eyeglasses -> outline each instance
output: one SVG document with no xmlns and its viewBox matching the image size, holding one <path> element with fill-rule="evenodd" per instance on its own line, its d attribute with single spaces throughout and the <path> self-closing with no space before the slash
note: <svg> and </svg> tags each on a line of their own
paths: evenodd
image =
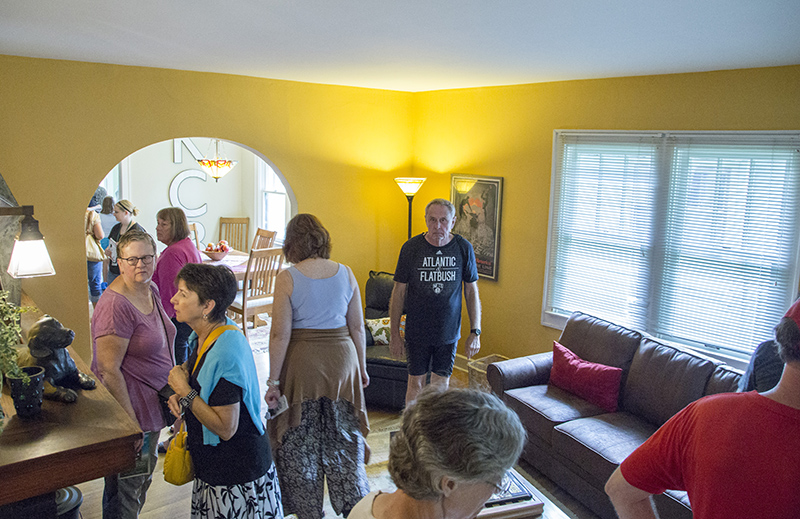
<svg viewBox="0 0 800 519">
<path fill-rule="evenodd" d="M 134 267 L 139 263 L 140 259 L 144 265 L 150 265 L 154 260 L 155 255 L 146 255 L 141 257 L 126 257 L 128 258 L 119 257 L 118 260 L 122 260 L 126 261 L 129 266 Z"/>
<path fill-rule="evenodd" d="M 511 486 L 511 479 L 505 474 L 502 479 L 499 483 L 486 482 L 494 488 L 494 492 L 493 495 L 497 496 L 502 495 L 508 492 Z"/>
</svg>

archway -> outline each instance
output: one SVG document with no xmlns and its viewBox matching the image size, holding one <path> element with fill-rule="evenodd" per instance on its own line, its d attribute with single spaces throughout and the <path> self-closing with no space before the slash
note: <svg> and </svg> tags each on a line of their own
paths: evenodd
<svg viewBox="0 0 800 519">
<path fill-rule="evenodd" d="M 152 144 L 140 149 L 121 160 L 106 176 L 102 183 L 117 203 L 122 198 L 131 201 L 139 211 L 136 221 L 155 238 L 156 212 L 165 207 L 181 207 L 187 215 L 188 220 L 195 223 L 198 229 L 198 237 L 202 244 L 217 241 L 219 234 L 219 217 L 250 217 L 249 244 L 258 227 L 278 231 L 280 241 L 288 219 L 297 212 L 297 201 L 293 191 L 283 172 L 264 154 L 249 147 L 224 140 L 224 152 L 238 163 L 228 174 L 216 181 L 204 172 L 196 162 L 214 139 L 198 137 L 187 138 L 177 138 Z M 164 244 L 158 244 L 161 251 Z"/>
<path fill-rule="evenodd" d="M 282 232 L 286 220 L 297 212 L 297 200 L 287 178 L 274 163 L 262 153 L 240 144 L 224 141 L 226 154 L 239 163 L 226 175 L 216 182 L 197 165 L 196 158 L 201 158 L 212 138 L 191 137 L 159 142 L 136 151 L 124 159 L 110 172 L 102 184 L 119 186 L 115 194 L 110 188 L 108 192 L 118 200 L 120 196 L 133 202 L 140 211 L 138 222 L 155 236 L 155 214 L 160 208 L 174 206 L 183 208 L 190 222 L 198 224 L 200 241 L 208 242 L 218 235 L 219 216 L 249 216 L 251 221 L 251 236 L 256 227 L 267 227 Z M 275 196 L 265 201 L 265 194 L 284 195 L 281 211 L 266 207 L 269 201 L 276 205 L 281 199 Z M 282 212 L 283 219 L 275 217 Z"/>
</svg>

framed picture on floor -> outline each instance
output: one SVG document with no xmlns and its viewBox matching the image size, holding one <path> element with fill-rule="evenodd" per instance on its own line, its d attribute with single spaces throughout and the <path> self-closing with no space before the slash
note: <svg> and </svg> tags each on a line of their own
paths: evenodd
<svg viewBox="0 0 800 519">
<path fill-rule="evenodd" d="M 480 277 L 497 281 L 503 181 L 503 177 L 492 177 L 451 174 L 451 194 L 450 199 L 456 209 L 456 220 L 453 231 L 467 239 L 472 245 L 475 251 L 478 273 Z"/>
</svg>

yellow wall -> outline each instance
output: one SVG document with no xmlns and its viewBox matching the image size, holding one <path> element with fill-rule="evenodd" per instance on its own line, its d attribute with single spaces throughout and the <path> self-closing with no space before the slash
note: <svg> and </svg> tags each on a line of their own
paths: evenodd
<svg viewBox="0 0 800 519">
<path fill-rule="evenodd" d="M 75 345 L 83 358 L 90 359 L 85 253 L 82 234 L 83 213 L 98 183 L 116 163 L 142 147 L 176 137 L 213 136 L 239 143 L 269 158 L 286 175 L 299 201 L 299 211 L 316 213 L 333 234 L 333 257 L 350 265 L 361 276 L 377 265 L 390 265 L 406 236 L 406 200 L 392 179 L 398 174 L 410 174 L 411 140 L 410 93 L 308 84 L 225 75 L 0 56 L 0 171 L 19 203 L 33 205 L 58 275 L 53 277 L 24 280 L 22 286 L 39 306 L 76 331 Z"/>
<path fill-rule="evenodd" d="M 434 175 L 442 181 L 442 195 L 450 173 L 457 173 L 505 177 L 498 281 L 479 281 L 484 317 L 482 343 L 484 352 L 502 353 L 510 357 L 548 350 L 560 332 L 540 325 L 548 224 L 553 131 L 559 129 L 674 130 L 800 130 L 800 66 L 690 74 L 577 81 L 419 93 L 415 98 L 414 174 Z"/>
<path fill-rule="evenodd" d="M 800 126 L 800 66 L 721 72 L 566 82 L 419 93 L 415 94 L 204 73 L 0 56 L 0 171 L 19 203 L 34 204 L 58 273 L 56 277 L 25 280 L 22 286 L 40 306 L 77 331 L 76 346 L 89 359 L 85 269 L 81 224 L 84 209 L 98 182 L 118 161 L 146 145 L 177 137 L 212 136 L 239 143 L 270 159 L 285 174 L 298 199 L 300 211 L 317 213 L 334 236 L 334 258 L 352 266 L 362 287 L 369 269 L 393 270 L 399 248 L 405 238 L 407 202 L 393 182 L 393 176 L 411 174 L 429 177 L 414 202 L 414 233 L 424 230 L 422 210 L 429 198 L 448 197 L 450 172 L 505 177 L 498 281 L 479 282 L 484 311 L 484 353 L 496 352 L 511 356 L 549 349 L 558 332 L 539 326 L 546 243 L 553 130 L 561 128 L 699 130 L 796 129 Z"/>
</svg>

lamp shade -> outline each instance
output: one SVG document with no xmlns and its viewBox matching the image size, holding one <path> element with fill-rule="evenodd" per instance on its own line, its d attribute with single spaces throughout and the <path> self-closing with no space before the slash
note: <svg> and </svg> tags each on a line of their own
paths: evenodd
<svg viewBox="0 0 800 519">
<path fill-rule="evenodd" d="M 18 239 L 15 242 L 11 257 L 7 271 L 13 278 L 27 278 L 54 275 L 55 271 L 47 250 L 43 239 L 33 240 L 22 240 Z"/>
<path fill-rule="evenodd" d="M 214 142 L 215 146 L 215 153 L 213 157 L 205 157 L 196 161 L 202 169 L 217 181 L 230 171 L 234 167 L 238 164 L 238 161 L 227 159 L 220 156 L 220 140 L 216 139 Z"/>
<path fill-rule="evenodd" d="M 238 162 L 233 160 L 217 158 L 208 159 L 208 157 L 197 161 L 203 170 L 217 180 L 229 172 Z"/>
<path fill-rule="evenodd" d="M 23 216 L 19 235 L 16 239 L 7 271 L 13 278 L 25 278 L 54 275 L 55 271 L 43 240 L 43 236 L 39 230 L 38 222 L 33 216 L 34 206 L 13 206 L 11 207 L 0 207 L 0 216 Z"/>
<path fill-rule="evenodd" d="M 402 177 L 394 179 L 405 195 L 412 197 L 416 194 L 424 182 L 425 182 L 426 178 L 414 177 Z"/>
</svg>

